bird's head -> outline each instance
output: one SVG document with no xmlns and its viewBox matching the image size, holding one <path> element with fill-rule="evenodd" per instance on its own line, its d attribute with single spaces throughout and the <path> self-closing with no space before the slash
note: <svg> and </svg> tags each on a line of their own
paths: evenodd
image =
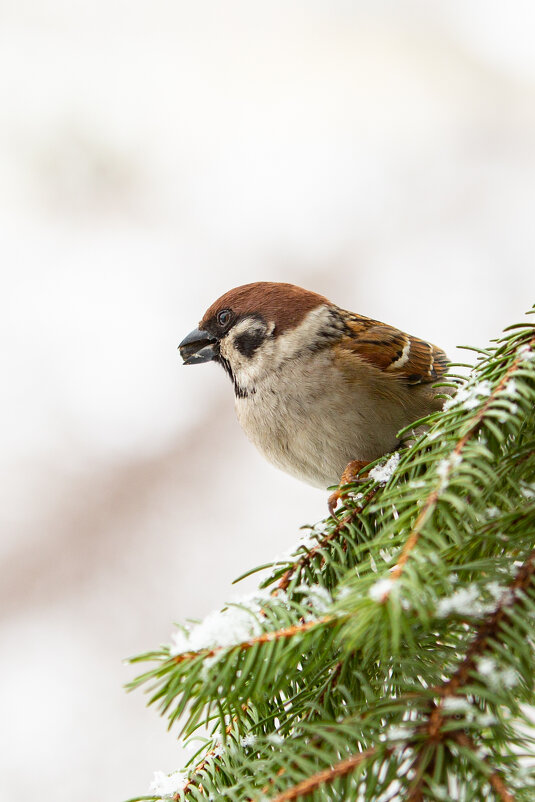
<svg viewBox="0 0 535 802">
<path fill-rule="evenodd" d="M 282 364 L 308 350 L 313 350 L 333 332 L 332 305 L 322 296 L 287 283 L 257 282 L 235 288 L 224 294 L 209 307 L 196 329 L 186 336 L 179 347 L 185 365 L 214 361 L 221 363 L 232 379 L 237 395 L 243 397 L 255 392 L 259 383 L 271 373 L 280 369 Z"/>
</svg>

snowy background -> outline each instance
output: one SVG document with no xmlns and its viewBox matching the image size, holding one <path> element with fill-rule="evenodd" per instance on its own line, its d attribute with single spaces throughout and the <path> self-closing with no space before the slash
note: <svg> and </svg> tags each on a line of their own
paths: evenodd
<svg viewBox="0 0 535 802">
<path fill-rule="evenodd" d="M 239 591 L 230 586 L 234 577 L 293 545 L 300 525 L 324 515 L 326 496 L 270 468 L 246 441 L 234 418 L 231 386 L 216 365 L 182 369 L 175 347 L 215 298 L 232 286 L 260 279 L 290 281 L 324 294 L 340 305 L 385 321 L 443 346 L 453 358 L 466 359 L 456 344 L 484 345 L 535 302 L 535 64 L 533 3 L 484 0 L 352 0 L 227 0 L 223 2 L 167 0 L 1 0 L 0 5 L 0 325 L 2 338 L 0 609 L 0 801 L 117 802 L 147 791 L 154 770 L 172 771 L 183 762 L 175 739 L 139 692 L 128 696 L 121 687 L 134 673 L 121 660 L 170 639 L 173 620 L 203 616 Z"/>
</svg>

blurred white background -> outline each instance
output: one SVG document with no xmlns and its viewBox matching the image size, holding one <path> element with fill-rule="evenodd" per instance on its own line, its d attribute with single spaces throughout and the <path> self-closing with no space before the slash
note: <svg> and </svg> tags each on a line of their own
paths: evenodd
<svg viewBox="0 0 535 802">
<path fill-rule="evenodd" d="M 227 0 L 223 2 L 168 0 L 1 0 L 0 5 L 0 324 L 2 337 L 0 611 L 0 801 L 116 802 L 147 791 L 154 769 L 173 771 L 183 762 L 176 739 L 139 692 L 126 696 L 122 684 L 134 675 L 121 659 L 169 640 L 173 620 L 202 616 L 237 593 L 231 579 L 293 545 L 300 525 L 324 516 L 326 497 L 269 467 L 246 441 L 234 418 L 231 386 L 216 365 L 182 369 L 175 347 L 215 298 L 232 286 L 256 280 L 286 280 L 324 294 L 342 306 L 386 321 L 443 346 L 453 358 L 467 359 L 456 344 L 484 345 L 535 302 L 535 63 L 533 3 L 484 0 L 324 0 Z"/>
</svg>

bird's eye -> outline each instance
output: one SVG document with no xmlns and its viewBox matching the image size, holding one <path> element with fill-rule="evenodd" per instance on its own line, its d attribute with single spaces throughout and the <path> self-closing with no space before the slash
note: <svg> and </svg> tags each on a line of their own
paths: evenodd
<svg viewBox="0 0 535 802">
<path fill-rule="evenodd" d="M 217 317 L 217 321 L 220 326 L 224 327 L 230 322 L 231 316 L 231 312 L 228 310 L 223 310 L 218 313 Z"/>
</svg>

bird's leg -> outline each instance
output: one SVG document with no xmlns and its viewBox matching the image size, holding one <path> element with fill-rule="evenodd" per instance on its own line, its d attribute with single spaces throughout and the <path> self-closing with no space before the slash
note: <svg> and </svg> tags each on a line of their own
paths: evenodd
<svg viewBox="0 0 535 802">
<path fill-rule="evenodd" d="M 328 502 L 328 506 L 330 514 L 333 515 L 338 502 L 340 500 L 347 494 L 347 490 L 344 492 L 344 486 L 356 482 L 360 473 L 369 463 L 369 461 L 354 460 L 348 463 L 341 476 L 338 489 L 329 496 Z"/>
</svg>

